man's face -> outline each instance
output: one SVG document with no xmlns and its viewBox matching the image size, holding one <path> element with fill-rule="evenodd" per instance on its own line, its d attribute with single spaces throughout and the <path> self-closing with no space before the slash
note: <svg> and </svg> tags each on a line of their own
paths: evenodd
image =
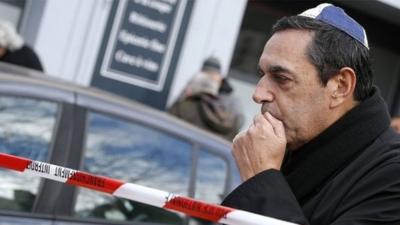
<svg viewBox="0 0 400 225">
<path fill-rule="evenodd" d="M 329 108 L 329 91 L 321 84 L 316 68 L 311 63 L 306 55 L 307 47 L 312 39 L 313 33 L 308 31 L 290 29 L 275 33 L 268 41 L 265 46 L 259 61 L 259 71 L 261 77 L 256 87 L 253 97 L 254 101 L 262 105 L 261 110 L 264 114 L 267 110 L 275 117 L 283 122 L 288 143 L 286 147 L 290 150 L 296 149 L 316 136 L 324 130 L 328 126 Z"/>
</svg>

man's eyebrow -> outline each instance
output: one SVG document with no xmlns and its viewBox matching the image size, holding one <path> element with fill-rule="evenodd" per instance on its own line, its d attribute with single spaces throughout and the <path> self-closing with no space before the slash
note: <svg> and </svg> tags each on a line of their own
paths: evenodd
<svg viewBox="0 0 400 225">
<path fill-rule="evenodd" d="M 268 72 L 273 73 L 280 73 L 295 74 L 292 71 L 287 68 L 284 67 L 279 65 L 273 65 L 268 67 Z"/>
</svg>

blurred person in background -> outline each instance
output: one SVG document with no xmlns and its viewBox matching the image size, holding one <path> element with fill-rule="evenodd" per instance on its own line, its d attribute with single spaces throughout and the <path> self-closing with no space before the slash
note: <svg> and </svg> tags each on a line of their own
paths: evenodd
<svg viewBox="0 0 400 225">
<path fill-rule="evenodd" d="M 285 17 L 277 21 L 272 29 L 272 35 L 265 45 L 259 61 L 259 80 L 253 95 L 254 102 L 261 104 L 261 112 L 255 116 L 253 123 L 247 130 L 240 133 L 234 138 L 232 151 L 243 182 L 223 200 L 223 205 L 256 213 L 303 225 L 400 225 L 400 136 L 390 128 L 390 118 L 386 104 L 377 89 L 372 83 L 373 78 L 370 63 L 370 52 L 365 29 L 340 8 L 326 3 L 295 16 Z"/>
<path fill-rule="evenodd" d="M 0 61 L 9 63 L 29 68 L 41 71 L 43 71 L 43 68 L 38 56 L 33 49 L 26 45 L 24 45 L 24 41 L 22 37 L 17 33 L 15 28 L 10 22 L 0 19 Z"/>
<path fill-rule="evenodd" d="M 183 93 L 177 101 L 172 106 L 169 110 L 170 113 L 199 127 L 210 131 L 225 138 L 230 141 L 232 141 L 233 137 L 238 133 L 243 119 L 241 114 L 234 108 L 234 104 L 231 95 L 233 90 L 225 78 L 221 74 L 221 68 L 219 60 L 213 57 L 209 57 L 204 62 L 200 72 L 196 73 L 185 89 Z"/>
</svg>

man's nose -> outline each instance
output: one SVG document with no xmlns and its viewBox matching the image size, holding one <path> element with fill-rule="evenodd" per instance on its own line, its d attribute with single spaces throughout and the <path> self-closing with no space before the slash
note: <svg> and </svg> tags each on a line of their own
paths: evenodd
<svg viewBox="0 0 400 225">
<path fill-rule="evenodd" d="M 271 102 L 274 100 L 274 96 L 271 90 L 268 86 L 268 85 L 262 83 L 262 81 L 260 81 L 257 85 L 254 92 L 252 97 L 254 102 L 261 104 L 265 102 Z"/>
</svg>

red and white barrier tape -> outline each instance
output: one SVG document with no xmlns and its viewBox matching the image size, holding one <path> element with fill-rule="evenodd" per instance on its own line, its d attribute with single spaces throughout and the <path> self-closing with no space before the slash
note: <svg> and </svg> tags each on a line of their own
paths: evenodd
<svg viewBox="0 0 400 225">
<path fill-rule="evenodd" d="M 6 168 L 41 177 L 90 189 L 111 194 L 115 196 L 162 208 L 173 210 L 184 213 L 191 216 L 211 221 L 231 225 L 293 225 L 295 224 L 280 220 L 244 211 L 217 205 L 207 203 L 190 198 L 177 195 L 163 191 L 117 180 L 71 169 L 47 163 L 32 160 L 3 153 L 0 153 L 0 167 Z"/>
</svg>

